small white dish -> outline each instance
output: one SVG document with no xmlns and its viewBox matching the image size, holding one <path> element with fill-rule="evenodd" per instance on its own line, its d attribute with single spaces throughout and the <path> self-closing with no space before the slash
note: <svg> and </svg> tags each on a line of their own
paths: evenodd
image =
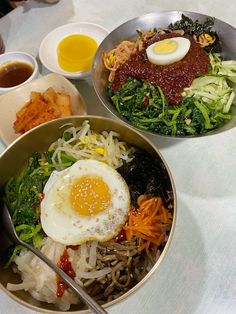
<svg viewBox="0 0 236 314">
<path fill-rule="evenodd" d="M 64 77 L 58 74 L 52 73 L 45 76 L 43 76 L 10 92 L 0 96 L 0 136 L 3 142 L 7 145 L 11 143 L 20 136 L 20 134 L 16 134 L 13 127 L 13 124 L 16 119 L 16 112 L 30 99 L 30 95 L 32 91 L 45 92 L 50 86 L 57 92 L 61 92 L 66 93 L 71 96 L 72 115 L 86 115 L 86 106 L 85 102 L 76 87 L 68 80 Z"/>
<path fill-rule="evenodd" d="M 14 52 L 8 52 L 0 55 L 0 67 L 4 66 L 4 65 L 15 61 L 20 62 L 27 63 L 31 65 L 33 69 L 33 72 L 29 78 L 20 84 L 10 87 L 0 87 L 0 93 L 3 93 L 11 91 L 31 81 L 36 79 L 39 75 L 39 71 L 37 62 L 35 58 L 31 55 L 27 53 L 18 51 Z"/>
<path fill-rule="evenodd" d="M 76 79 L 85 77 L 89 75 L 91 71 L 81 72 L 67 72 L 62 69 L 58 63 L 58 58 L 57 51 L 58 45 L 63 38 L 69 35 L 76 34 L 81 34 L 89 36 L 93 38 L 97 42 L 98 46 L 109 33 L 106 29 L 99 25 L 93 23 L 83 22 L 78 22 L 76 23 L 72 23 L 63 25 L 55 29 L 46 36 L 42 41 L 40 45 L 39 52 L 39 57 L 43 65 L 49 70 L 56 73 L 63 75 L 68 78 L 72 79 Z"/>
</svg>

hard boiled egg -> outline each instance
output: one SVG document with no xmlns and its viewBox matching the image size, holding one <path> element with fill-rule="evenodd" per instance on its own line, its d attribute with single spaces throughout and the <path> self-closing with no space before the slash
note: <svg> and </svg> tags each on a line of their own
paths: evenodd
<svg viewBox="0 0 236 314">
<path fill-rule="evenodd" d="M 113 168 L 102 162 L 94 160 L 80 160 L 65 170 L 58 172 L 56 171 L 52 173 L 44 188 L 44 197 L 41 203 L 41 221 L 44 232 L 55 241 L 68 245 L 78 245 L 90 240 L 105 241 L 114 237 L 121 231 L 122 227 L 126 221 L 130 203 L 130 198 L 128 186 L 119 173 Z"/>
<path fill-rule="evenodd" d="M 188 52 L 191 44 L 190 43 L 189 39 L 182 37 L 175 37 L 173 38 L 165 39 L 154 43 L 147 48 L 146 51 L 148 59 L 151 63 L 159 65 L 167 65 L 179 61 L 184 58 L 184 57 Z"/>
</svg>

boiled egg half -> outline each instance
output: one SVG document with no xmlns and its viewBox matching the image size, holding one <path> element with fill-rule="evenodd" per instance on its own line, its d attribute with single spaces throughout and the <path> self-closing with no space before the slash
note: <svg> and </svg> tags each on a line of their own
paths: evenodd
<svg viewBox="0 0 236 314">
<path fill-rule="evenodd" d="M 151 63 L 159 65 L 168 65 L 173 63 L 179 61 L 185 57 L 189 50 L 191 45 L 190 40 L 184 37 L 176 37 L 172 38 L 164 39 L 154 43 L 147 48 L 146 51 L 148 59 Z"/>
<path fill-rule="evenodd" d="M 130 204 L 130 196 L 128 186 L 120 174 L 115 169 L 104 163 L 97 160 L 81 160 L 66 169 L 59 172 L 54 170 L 44 188 L 44 197 L 41 203 L 41 222 L 44 232 L 55 241 L 59 242 L 66 245 L 78 245 L 90 240 L 105 241 L 115 237 L 121 230 L 126 221 Z"/>
</svg>

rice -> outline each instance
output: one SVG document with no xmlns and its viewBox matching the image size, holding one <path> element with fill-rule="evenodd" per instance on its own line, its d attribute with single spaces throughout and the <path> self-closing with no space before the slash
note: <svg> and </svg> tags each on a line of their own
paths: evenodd
<svg viewBox="0 0 236 314">
<path fill-rule="evenodd" d="M 58 308 L 62 310 L 68 310 L 71 304 L 75 304 L 78 303 L 78 298 L 69 290 L 65 292 L 62 298 L 57 298 L 56 294 L 57 288 L 56 276 L 54 271 L 50 268 L 41 260 L 37 257 L 31 252 L 27 250 L 23 249 L 14 261 L 20 274 L 22 279 L 22 283 L 18 284 L 12 284 L 8 283 L 7 288 L 8 290 L 13 291 L 21 290 L 23 289 L 29 292 L 35 299 L 49 303 L 57 304 Z M 41 251 L 43 253 L 56 264 L 66 247 L 66 246 L 56 242 L 52 240 L 48 237 L 43 240 Z"/>
<path fill-rule="evenodd" d="M 17 271 L 20 273 L 23 283 L 15 284 L 8 283 L 7 289 L 11 291 L 24 290 L 28 291 L 35 299 L 49 303 L 56 304 L 59 309 L 65 311 L 69 309 L 71 305 L 81 303 L 78 298 L 70 289 L 66 289 L 62 297 L 57 297 L 57 277 L 53 270 L 50 268 L 41 260 L 31 252 L 25 249 L 23 249 L 14 261 L 17 267 Z M 97 246 L 97 241 L 90 242 L 80 245 L 76 250 L 68 248 L 67 250 L 71 263 L 76 274 L 75 280 L 79 285 L 83 286 L 81 279 L 84 278 L 98 278 L 112 272 L 109 267 L 101 270 L 88 272 L 88 270 L 94 268 L 94 263 L 96 266 L 96 261 L 93 260 L 93 265 L 88 264 L 91 259 L 90 254 L 94 254 L 94 250 Z M 43 242 L 40 250 L 56 265 L 60 259 L 61 256 L 67 247 L 64 245 L 56 242 L 47 236 L 43 241 Z"/>
</svg>

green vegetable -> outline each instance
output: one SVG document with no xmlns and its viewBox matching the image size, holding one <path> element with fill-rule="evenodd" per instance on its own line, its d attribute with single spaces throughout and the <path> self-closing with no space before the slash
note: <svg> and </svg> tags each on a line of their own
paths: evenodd
<svg viewBox="0 0 236 314">
<path fill-rule="evenodd" d="M 13 220 L 17 233 L 22 240 L 36 247 L 39 247 L 44 236 L 41 228 L 40 219 L 40 204 L 43 197 L 43 190 L 46 183 L 53 170 L 64 167 L 71 166 L 76 161 L 72 156 L 62 155 L 62 163 L 58 164 L 52 164 L 52 152 L 46 152 L 42 154 L 36 152 L 30 157 L 28 162 L 24 169 L 19 174 L 16 178 L 11 178 L 6 185 L 5 190 L 5 194 L 3 200 L 6 204 Z M 9 258 L 7 266 L 13 261 L 16 255 L 18 255 L 22 248 L 21 246 L 12 247 L 8 255 Z"/>
<path fill-rule="evenodd" d="M 69 132 L 64 132 L 63 135 L 63 137 L 65 141 L 69 141 L 72 137 L 72 134 Z"/>
<path fill-rule="evenodd" d="M 118 92 L 114 92 L 110 85 L 108 92 L 119 114 L 120 114 L 134 125 L 143 129 L 151 131 L 160 134 L 177 136 L 194 135 L 204 133 L 214 129 L 220 126 L 231 118 L 230 109 L 234 96 L 232 88 L 228 86 L 225 77 L 203 76 L 195 80 L 192 86 L 184 91 L 184 98 L 179 105 L 174 106 L 167 103 L 160 87 L 156 86 L 144 81 L 140 81 L 130 77 Z"/>
<path fill-rule="evenodd" d="M 210 76 L 205 76 L 199 77 L 194 79 L 192 84 L 189 88 L 185 88 L 182 94 L 185 97 L 193 97 L 201 100 L 206 104 L 208 108 L 216 111 L 217 112 L 228 113 L 233 102 L 235 94 L 232 88 L 228 84 L 226 78 L 214 75 Z"/>
<path fill-rule="evenodd" d="M 33 225 L 37 223 L 39 217 L 39 213 L 40 195 L 43 189 L 43 183 L 49 177 L 51 173 L 48 169 L 42 170 L 40 163 L 41 154 L 35 153 L 29 160 L 28 164 L 26 166 L 21 172 L 17 178 L 13 178 L 7 183 L 5 191 L 6 193 L 4 201 L 5 201 L 12 217 L 15 225 L 26 224 Z M 37 168 L 41 170 L 36 172 L 35 172 Z"/>
<path fill-rule="evenodd" d="M 16 227 L 16 231 L 21 240 L 22 240 L 31 245 L 32 245 L 37 248 L 41 246 L 43 235 L 41 228 L 41 224 L 37 224 L 36 226 L 26 225 L 27 224 L 22 224 Z M 5 268 L 6 268 L 13 262 L 15 258 L 20 252 L 23 248 L 23 246 L 22 245 L 18 245 L 10 248 L 8 254 L 8 260 L 5 266 Z"/>
<path fill-rule="evenodd" d="M 216 75 L 225 76 L 227 76 L 228 79 L 234 83 L 236 83 L 236 60 L 228 60 L 224 61 L 220 58 L 219 54 L 212 54 L 214 53 L 210 54 L 209 55 L 212 68 L 212 73 Z"/>
<path fill-rule="evenodd" d="M 8 247 L 7 257 L 7 261 L 4 267 L 4 268 L 8 268 L 11 263 L 13 262 L 17 255 L 19 255 L 20 251 L 24 248 L 23 247 L 22 245 L 16 245 L 18 246 L 13 246 L 9 248 Z"/>
<path fill-rule="evenodd" d="M 79 159 L 77 159 L 70 155 L 65 154 L 67 153 L 61 152 L 61 160 L 63 164 L 67 163 L 71 163 L 67 166 L 73 165 L 71 164 L 74 163 Z"/>
</svg>

